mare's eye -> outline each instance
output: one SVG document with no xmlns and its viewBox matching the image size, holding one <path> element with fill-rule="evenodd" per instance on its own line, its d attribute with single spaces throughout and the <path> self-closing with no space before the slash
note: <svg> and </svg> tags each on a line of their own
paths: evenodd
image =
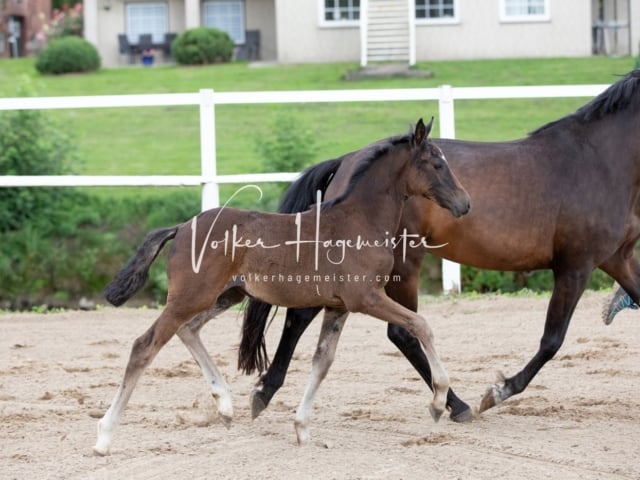
<svg viewBox="0 0 640 480">
<path fill-rule="evenodd" d="M 433 168 L 436 170 L 441 170 L 443 167 L 444 166 L 442 162 L 438 161 L 434 161 L 436 162 L 433 162 Z"/>
</svg>

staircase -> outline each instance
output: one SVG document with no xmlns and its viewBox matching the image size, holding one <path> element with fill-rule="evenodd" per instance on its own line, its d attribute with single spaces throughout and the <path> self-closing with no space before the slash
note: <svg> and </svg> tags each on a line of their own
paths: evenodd
<svg viewBox="0 0 640 480">
<path fill-rule="evenodd" d="M 362 56 L 361 63 L 365 66 L 370 62 L 404 62 L 409 63 L 411 59 L 410 50 L 410 33 L 413 26 L 409 21 L 409 10 L 411 2 L 407 0 L 370 0 L 362 2 L 367 10 L 365 13 L 367 21 L 360 27 L 366 29 L 362 37 L 366 39 L 366 56 Z"/>
</svg>

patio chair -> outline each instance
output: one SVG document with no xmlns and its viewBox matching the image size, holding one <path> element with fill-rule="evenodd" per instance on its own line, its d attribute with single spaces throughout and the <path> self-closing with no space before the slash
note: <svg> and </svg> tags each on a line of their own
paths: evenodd
<svg viewBox="0 0 640 480">
<path fill-rule="evenodd" d="M 138 48 L 141 53 L 145 51 L 146 50 L 151 50 L 153 47 L 152 39 L 152 35 L 150 34 L 140 34 L 139 37 Z"/>
<path fill-rule="evenodd" d="M 128 63 L 131 64 L 134 62 L 133 54 L 134 54 L 132 45 L 129 43 L 128 38 L 126 34 L 118 34 L 119 54 L 128 56 Z"/>
<path fill-rule="evenodd" d="M 171 46 L 177 35 L 176 33 L 165 33 L 163 45 L 162 44 L 163 57 L 166 59 L 171 58 L 172 54 Z"/>
</svg>

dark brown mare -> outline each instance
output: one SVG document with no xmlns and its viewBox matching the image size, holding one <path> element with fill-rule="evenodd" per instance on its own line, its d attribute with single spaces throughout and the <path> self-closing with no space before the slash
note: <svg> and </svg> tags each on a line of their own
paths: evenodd
<svg viewBox="0 0 640 480">
<path fill-rule="evenodd" d="M 362 312 L 406 328 L 419 339 L 433 371 L 435 394 L 430 409 L 436 421 L 445 409 L 449 380 L 432 344 L 433 335 L 426 321 L 414 312 L 391 300 L 384 292 L 385 277 L 391 272 L 394 262 L 392 235 L 396 232 L 404 204 L 412 194 L 430 198 L 457 217 L 469 211 L 469 196 L 451 172 L 441 151 L 428 138 L 433 120 L 426 127 L 420 119 L 412 134 L 388 139 L 372 146 L 340 197 L 301 214 L 288 215 L 223 208 L 209 210 L 180 225 L 150 232 L 135 255 L 107 287 L 105 294 L 108 301 L 117 306 L 122 304 L 143 286 L 150 266 L 166 242 L 174 239 L 168 262 L 168 294 L 165 308 L 153 325 L 134 343 L 122 382 L 110 407 L 98 424 L 98 436 L 94 451 L 99 454 L 109 453 L 113 432 L 142 372 L 171 337 L 176 333 L 189 349 L 202 370 L 225 424 L 230 423 L 233 413 L 228 386 L 200 342 L 199 329 L 208 320 L 243 299 L 245 294 L 278 305 L 293 307 L 323 306 L 325 310 L 323 329 L 327 344 L 336 347 L 330 336 L 338 335 L 349 312 Z M 331 364 L 336 349 L 320 344 L 314 357 L 312 377 L 296 415 L 296 432 L 300 444 L 309 441 L 308 426 L 314 392 Z"/>
<path fill-rule="evenodd" d="M 539 128 L 524 139 L 501 143 L 486 143 L 445 140 L 436 141 L 473 200 L 473 210 L 461 219 L 454 219 L 431 201 L 415 198 L 407 202 L 399 228 L 425 236 L 432 245 L 447 244 L 429 253 L 464 264 L 484 269 L 515 271 L 552 269 L 555 283 L 538 352 L 520 372 L 489 387 L 481 403 L 481 412 L 524 390 L 544 364 L 551 359 L 562 345 L 572 314 L 593 269 L 600 268 L 620 283 L 621 288 L 605 311 L 605 322 L 609 323 L 621 308 L 637 305 L 640 298 L 640 265 L 633 252 L 640 233 L 640 69 L 631 72 L 576 112 Z M 292 212 L 307 209 L 317 188 L 324 190 L 326 200 L 338 195 L 362 158 L 359 151 L 338 159 L 324 162 L 308 170 L 286 193 L 281 206 L 282 211 Z M 281 340 L 269 369 L 259 380 L 252 401 L 253 416 L 260 414 L 283 383 L 288 365 L 298 339 L 319 310 L 319 308 L 288 310 Z M 386 294 L 409 309 L 417 310 L 418 276 L 424 250 L 411 250 L 403 262 L 397 256 L 392 275 L 401 275 L 402 283 L 388 283 Z M 246 333 L 241 345 L 245 359 L 240 366 L 249 373 L 265 363 L 259 354 L 260 336 L 255 334 L 264 328 L 270 306 L 251 300 L 246 315 Z M 399 348 L 430 386 L 432 381 L 429 366 L 415 339 L 401 327 L 389 324 L 389 339 Z M 470 408 L 450 390 L 447 405 L 453 420 L 466 421 L 472 418 Z"/>
</svg>

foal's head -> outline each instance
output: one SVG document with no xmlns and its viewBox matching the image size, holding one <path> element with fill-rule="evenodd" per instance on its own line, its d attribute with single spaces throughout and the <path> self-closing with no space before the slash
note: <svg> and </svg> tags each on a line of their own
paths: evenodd
<svg viewBox="0 0 640 480">
<path fill-rule="evenodd" d="M 470 197 L 450 169 L 443 153 L 431 140 L 429 136 L 433 122 L 433 116 L 426 126 L 421 118 L 417 123 L 410 144 L 410 150 L 412 158 L 407 178 L 408 193 L 415 195 L 420 195 L 435 201 L 440 206 L 449 210 L 455 217 L 459 217 L 467 213 L 470 208 Z"/>
</svg>

